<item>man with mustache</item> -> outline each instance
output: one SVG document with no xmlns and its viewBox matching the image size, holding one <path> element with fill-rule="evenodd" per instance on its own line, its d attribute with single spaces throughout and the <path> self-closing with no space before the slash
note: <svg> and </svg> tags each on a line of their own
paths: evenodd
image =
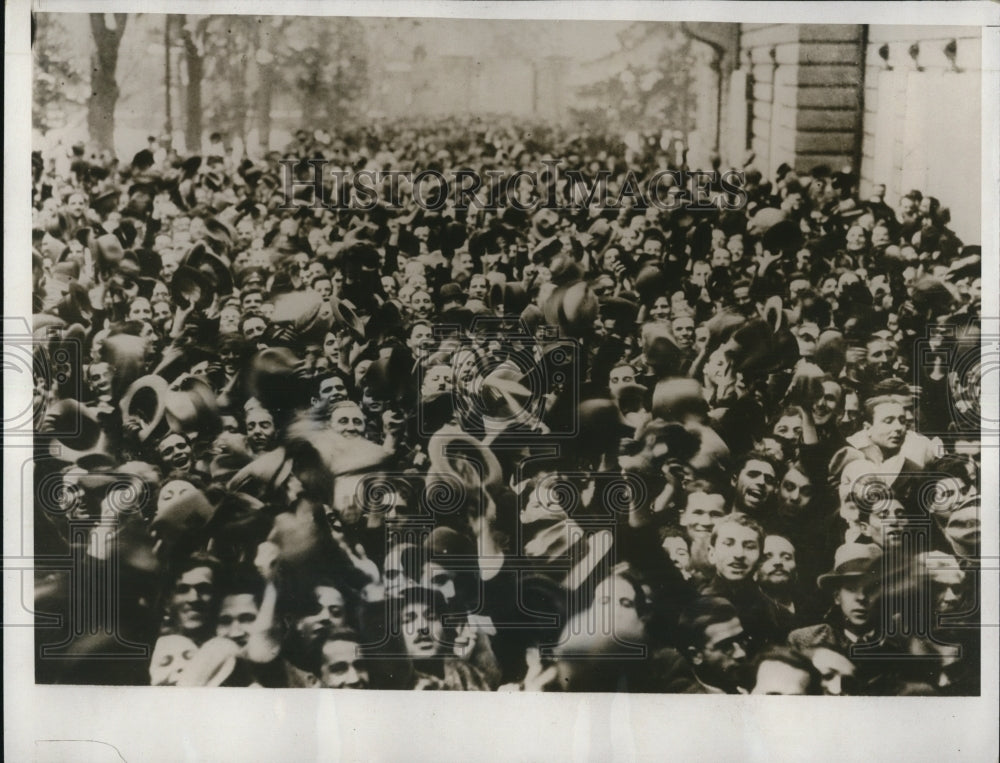
<svg viewBox="0 0 1000 763">
<path fill-rule="evenodd" d="M 808 616 L 811 608 L 799 590 L 796 549 L 791 540 L 783 535 L 771 534 L 765 537 L 761 563 L 756 574 L 757 583 L 764 594 L 776 605 L 782 627 L 791 630 L 813 620 Z"/>
<path fill-rule="evenodd" d="M 406 651 L 412 662 L 415 670 L 415 685 L 411 688 L 419 690 L 476 690 L 487 691 L 491 689 L 482 673 L 476 666 L 454 654 L 455 633 L 453 628 L 447 628 L 443 622 L 447 607 L 443 594 L 435 589 L 412 587 L 403 591 L 398 611 L 399 625 Z"/>
<path fill-rule="evenodd" d="M 780 617 L 776 604 L 764 595 L 754 580 L 765 536 L 761 526 L 746 514 L 733 513 L 718 521 L 713 531 L 708 552 L 708 560 L 714 567 L 714 576 L 700 589 L 703 596 L 720 597 L 732 602 L 748 635 L 759 646 L 769 643 L 781 643 L 788 631 L 780 623 Z"/>
<path fill-rule="evenodd" d="M 678 622 L 679 639 L 685 656 L 692 667 L 699 686 L 704 694 L 733 694 L 746 693 L 749 642 L 748 636 L 736 610 L 729 601 L 717 597 L 703 596 L 693 601 L 681 611 Z"/>
<path fill-rule="evenodd" d="M 765 519 L 769 508 L 775 499 L 778 485 L 778 469 L 773 459 L 766 454 L 758 451 L 752 451 L 743 458 L 733 480 L 734 492 L 733 496 L 732 511 L 749 515 L 761 522 Z"/>
</svg>

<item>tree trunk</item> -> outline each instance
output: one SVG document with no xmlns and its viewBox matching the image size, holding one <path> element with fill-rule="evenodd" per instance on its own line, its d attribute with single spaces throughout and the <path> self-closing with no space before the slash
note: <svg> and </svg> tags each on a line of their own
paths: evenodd
<svg viewBox="0 0 1000 763">
<path fill-rule="evenodd" d="M 258 123 L 258 141 L 262 152 L 267 153 L 270 149 L 272 94 L 275 78 L 274 63 L 260 64 L 259 71 L 259 78 L 257 111 Z M 273 61 L 273 57 L 269 60 Z"/>
<path fill-rule="evenodd" d="M 189 27 L 186 24 L 183 28 L 183 36 L 187 74 L 185 139 L 186 149 L 189 154 L 196 154 L 201 152 L 202 139 L 202 94 L 201 87 L 204 74 L 204 61 L 202 52 Z"/>
<path fill-rule="evenodd" d="M 92 58 L 91 94 L 88 100 L 88 126 L 91 141 L 101 149 L 114 152 L 114 113 L 119 94 L 116 78 L 116 72 L 120 42 L 125 30 L 128 15 L 123 13 L 114 14 L 115 28 L 107 28 L 106 14 L 94 13 L 89 17 L 96 48 Z"/>
<path fill-rule="evenodd" d="M 170 56 L 171 46 L 171 25 L 173 16 L 168 15 L 164 15 L 164 85 L 165 107 L 165 131 L 168 141 L 168 148 L 172 145 L 173 137 L 172 105 L 171 100 L 172 87 L 171 76 L 171 60 Z"/>
<path fill-rule="evenodd" d="M 233 117 L 232 132 L 239 137 L 245 154 L 246 151 L 247 115 L 249 105 L 246 90 L 246 81 L 249 70 L 250 49 L 251 45 L 250 30 L 246 27 L 245 20 L 241 19 L 243 23 L 239 33 L 232 35 L 231 42 L 233 46 L 232 53 L 232 73 L 230 79 L 232 93 Z"/>
</svg>

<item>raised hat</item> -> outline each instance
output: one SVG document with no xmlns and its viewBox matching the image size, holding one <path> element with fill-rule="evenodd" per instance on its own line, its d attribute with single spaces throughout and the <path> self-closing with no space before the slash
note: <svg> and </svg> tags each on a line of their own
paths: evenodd
<svg viewBox="0 0 1000 763">
<path fill-rule="evenodd" d="M 199 242 L 192 247 L 182 260 L 181 264 L 201 270 L 211 282 L 216 293 L 222 296 L 232 293 L 233 287 L 232 275 L 228 261 L 209 249 L 204 242 Z"/>
<path fill-rule="evenodd" d="M 169 386 L 165 401 L 165 418 L 172 430 L 190 435 L 215 434 L 222 426 L 216 397 L 209 384 L 201 378 L 186 374 Z"/>
<path fill-rule="evenodd" d="M 168 384 L 161 376 L 152 374 L 141 377 L 131 384 L 122 399 L 120 404 L 123 420 L 130 416 L 142 422 L 137 434 L 140 442 L 145 442 L 156 429 L 165 416 Z"/>
<path fill-rule="evenodd" d="M 40 434 L 52 436 L 49 448 L 51 456 L 64 461 L 75 463 L 88 456 L 98 456 L 111 465 L 115 464 L 109 453 L 110 443 L 95 413 L 74 399 L 69 398 L 54 402 L 46 411 Z"/>
<path fill-rule="evenodd" d="M 204 493 L 187 480 L 172 480 L 161 486 L 155 516 L 152 523 L 152 529 L 160 539 L 170 544 L 184 535 L 201 530 L 208 524 L 215 512 L 215 508 Z"/>
<path fill-rule="evenodd" d="M 118 237 L 113 234 L 106 234 L 97 237 L 93 243 L 93 249 L 95 258 L 99 267 L 108 267 L 116 265 L 124 258 L 124 249 L 121 242 Z"/>
<path fill-rule="evenodd" d="M 204 309 L 212 303 L 215 295 L 215 289 L 208 277 L 201 270 L 182 264 L 173 275 L 169 287 L 172 299 L 177 304 L 185 308 L 193 303 L 197 309 Z"/>
<path fill-rule="evenodd" d="M 588 284 L 581 280 L 571 284 L 557 287 L 543 305 L 543 312 L 549 325 L 558 326 L 563 336 L 580 338 L 587 336 L 592 332 L 599 310 L 598 298 Z"/>
<path fill-rule="evenodd" d="M 502 307 L 502 315 L 519 316 L 524 309 L 529 305 L 530 299 L 522 284 L 518 283 L 496 283 L 491 287 L 489 302 L 493 309 L 499 311 Z"/>
</svg>

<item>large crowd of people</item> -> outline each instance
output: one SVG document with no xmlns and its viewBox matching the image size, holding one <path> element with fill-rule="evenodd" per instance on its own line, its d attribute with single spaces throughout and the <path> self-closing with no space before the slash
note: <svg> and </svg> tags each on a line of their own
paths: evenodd
<svg viewBox="0 0 1000 763">
<path fill-rule="evenodd" d="M 128 163 L 80 144 L 61 155 L 33 154 L 33 287 L 35 384 L 34 536 L 36 557 L 36 680 L 41 683 L 685 693 L 978 695 L 980 251 L 950 231 L 948 209 L 926 189 L 887 199 L 884 185 L 865 198 L 849 168 L 782 168 L 765 178 L 748 157 L 741 186 L 669 184 L 654 206 L 624 188 L 667 170 L 693 170 L 654 136 L 637 144 L 544 126 L 445 119 L 411 126 L 374 124 L 334 135 L 301 129 L 286 148 L 249 159 L 215 134 L 202 155 L 183 156 L 155 138 Z M 386 170 L 449 177 L 462 170 L 486 181 L 463 205 L 454 194 L 431 206 L 408 179 L 376 184 L 373 204 L 342 205 L 332 179 Z M 583 199 L 554 159 L 594 189 Z"/>
</svg>

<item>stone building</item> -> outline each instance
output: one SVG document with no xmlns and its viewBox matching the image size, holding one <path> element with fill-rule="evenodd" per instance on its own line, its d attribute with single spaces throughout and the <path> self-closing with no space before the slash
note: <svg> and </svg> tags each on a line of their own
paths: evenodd
<svg viewBox="0 0 1000 763">
<path fill-rule="evenodd" d="M 802 172 L 824 163 L 835 171 L 847 167 L 860 176 L 860 193 L 868 196 L 876 183 L 887 186 L 887 202 L 895 204 L 899 196 L 914 188 L 939 198 L 952 210 L 952 228 L 966 241 L 980 241 L 981 197 L 981 33 L 978 27 L 933 27 L 791 24 L 688 24 L 689 32 L 716 48 L 718 98 L 717 149 L 727 165 L 740 166 L 752 152 L 753 164 L 770 176 L 783 162 Z"/>
</svg>

